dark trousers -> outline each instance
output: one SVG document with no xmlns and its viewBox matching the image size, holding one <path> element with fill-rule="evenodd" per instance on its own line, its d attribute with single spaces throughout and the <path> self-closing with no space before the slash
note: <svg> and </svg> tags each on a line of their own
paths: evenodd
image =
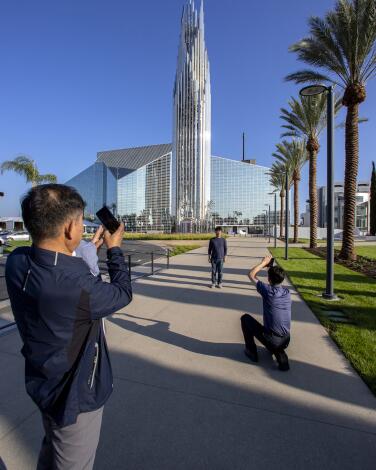
<svg viewBox="0 0 376 470">
<path fill-rule="evenodd" d="M 213 258 L 211 262 L 212 266 L 212 282 L 214 285 L 217 281 L 217 285 L 222 283 L 223 273 L 222 275 L 223 267 L 223 259 L 221 259 L 215 260 Z"/>
<path fill-rule="evenodd" d="M 283 350 L 287 348 L 290 341 L 290 335 L 286 335 L 281 337 L 271 333 L 261 324 L 250 315 L 245 313 L 241 318 L 241 325 L 245 341 L 246 348 L 252 352 L 256 352 L 257 350 L 254 338 L 256 338 L 272 353 Z"/>
</svg>

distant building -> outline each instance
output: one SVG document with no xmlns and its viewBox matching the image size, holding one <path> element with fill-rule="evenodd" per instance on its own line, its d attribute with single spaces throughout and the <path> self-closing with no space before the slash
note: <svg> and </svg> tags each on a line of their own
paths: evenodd
<svg viewBox="0 0 376 470">
<path fill-rule="evenodd" d="M 114 213 L 125 221 L 126 229 L 132 231 L 154 230 L 159 231 L 171 231 L 175 226 L 176 220 L 172 209 L 173 203 L 171 194 L 172 180 L 171 168 L 172 144 L 161 144 L 127 149 L 99 152 L 95 163 L 65 183 L 76 188 L 87 202 L 85 213 L 88 217 L 94 215 L 103 205 L 107 205 Z M 212 155 L 211 160 L 211 199 L 207 205 L 206 226 L 216 224 L 223 225 L 231 230 L 241 227 L 249 227 L 249 231 L 261 232 L 267 221 L 268 204 L 271 208 L 271 223 L 274 216 L 274 195 L 269 194 L 273 191 L 269 179 L 269 168 L 257 165 L 248 161 L 237 161 Z M 279 213 L 279 198 L 277 198 L 277 218 Z"/>
<path fill-rule="evenodd" d="M 356 196 L 356 216 L 355 225 L 361 232 L 369 232 L 369 213 L 370 191 L 370 182 L 358 182 Z M 344 216 L 344 183 L 340 182 L 336 182 L 334 185 L 334 228 L 343 230 Z M 318 187 L 318 227 L 326 228 L 327 198 L 327 190 L 326 186 Z M 306 212 L 302 214 L 303 226 L 310 226 L 310 216 L 309 201 L 307 201 Z"/>
<path fill-rule="evenodd" d="M 0 217 L 0 230 L 5 231 L 21 231 L 25 230 L 23 221 L 22 217 Z"/>
</svg>

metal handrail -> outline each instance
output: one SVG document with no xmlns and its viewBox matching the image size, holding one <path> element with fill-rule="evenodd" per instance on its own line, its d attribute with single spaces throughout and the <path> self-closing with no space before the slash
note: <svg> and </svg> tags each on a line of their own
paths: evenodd
<svg viewBox="0 0 376 470">
<path fill-rule="evenodd" d="M 132 253 L 128 253 L 124 256 L 127 256 L 128 260 L 128 270 L 130 279 L 132 282 L 132 255 L 135 254 L 149 254 L 150 256 L 151 269 L 149 275 L 153 275 L 155 271 L 154 267 L 155 269 L 154 263 L 155 259 L 154 256 L 155 252 L 146 252 L 132 251 Z M 162 256 L 159 257 L 166 256 L 166 268 L 169 269 L 170 265 L 170 249 L 168 248 L 165 253 L 161 252 L 156 252 Z M 9 324 L 1 326 L 0 328 L 0 332 L 9 328 L 13 327 L 16 323 L 14 322 L 10 322 Z M 141 277 L 143 277 L 148 275 L 147 273 Z M 143 263 L 146 264 L 147 262 Z"/>
</svg>

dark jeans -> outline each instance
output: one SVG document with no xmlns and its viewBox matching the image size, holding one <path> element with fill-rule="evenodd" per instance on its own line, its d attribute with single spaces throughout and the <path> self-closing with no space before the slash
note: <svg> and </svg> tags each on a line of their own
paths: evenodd
<svg viewBox="0 0 376 470">
<path fill-rule="evenodd" d="M 272 353 L 286 349 L 288 347 L 290 340 L 290 335 L 286 335 L 281 337 L 267 331 L 265 327 L 256 320 L 249 314 L 244 314 L 241 318 L 241 325 L 245 341 L 246 348 L 252 352 L 257 352 L 256 345 L 254 339 L 255 337 Z"/>
<path fill-rule="evenodd" d="M 223 259 L 221 259 L 215 260 L 213 258 L 211 262 L 212 266 L 212 283 L 215 284 L 216 282 L 216 276 L 217 278 L 217 283 L 220 284 L 222 283 L 223 273 L 222 275 L 223 265 Z"/>
</svg>

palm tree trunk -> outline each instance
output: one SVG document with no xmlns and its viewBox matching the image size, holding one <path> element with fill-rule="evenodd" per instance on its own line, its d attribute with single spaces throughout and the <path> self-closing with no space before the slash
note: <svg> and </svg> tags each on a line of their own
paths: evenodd
<svg viewBox="0 0 376 470">
<path fill-rule="evenodd" d="M 281 193 L 280 196 L 281 205 L 280 210 L 280 238 L 282 239 L 284 236 L 283 224 L 284 212 L 284 202 L 285 198 L 284 193 Z"/>
<path fill-rule="evenodd" d="M 340 258 L 347 260 L 352 260 L 356 259 L 354 243 L 354 239 L 356 203 L 357 177 L 358 173 L 359 153 L 358 115 L 359 103 L 349 104 L 347 111 L 346 120 L 345 154 L 346 152 L 344 189 L 344 209 L 343 232 L 343 237 L 342 246 L 340 254 Z"/>
<path fill-rule="evenodd" d="M 295 176 L 294 181 L 294 238 L 293 242 L 298 244 L 298 235 L 299 215 L 299 178 Z"/>
<path fill-rule="evenodd" d="M 310 248 L 317 248 L 317 234 L 318 212 L 317 189 L 317 156 L 319 148 L 319 145 L 316 138 L 310 138 L 307 144 L 307 150 L 309 154 L 309 188 L 310 210 Z"/>
</svg>

